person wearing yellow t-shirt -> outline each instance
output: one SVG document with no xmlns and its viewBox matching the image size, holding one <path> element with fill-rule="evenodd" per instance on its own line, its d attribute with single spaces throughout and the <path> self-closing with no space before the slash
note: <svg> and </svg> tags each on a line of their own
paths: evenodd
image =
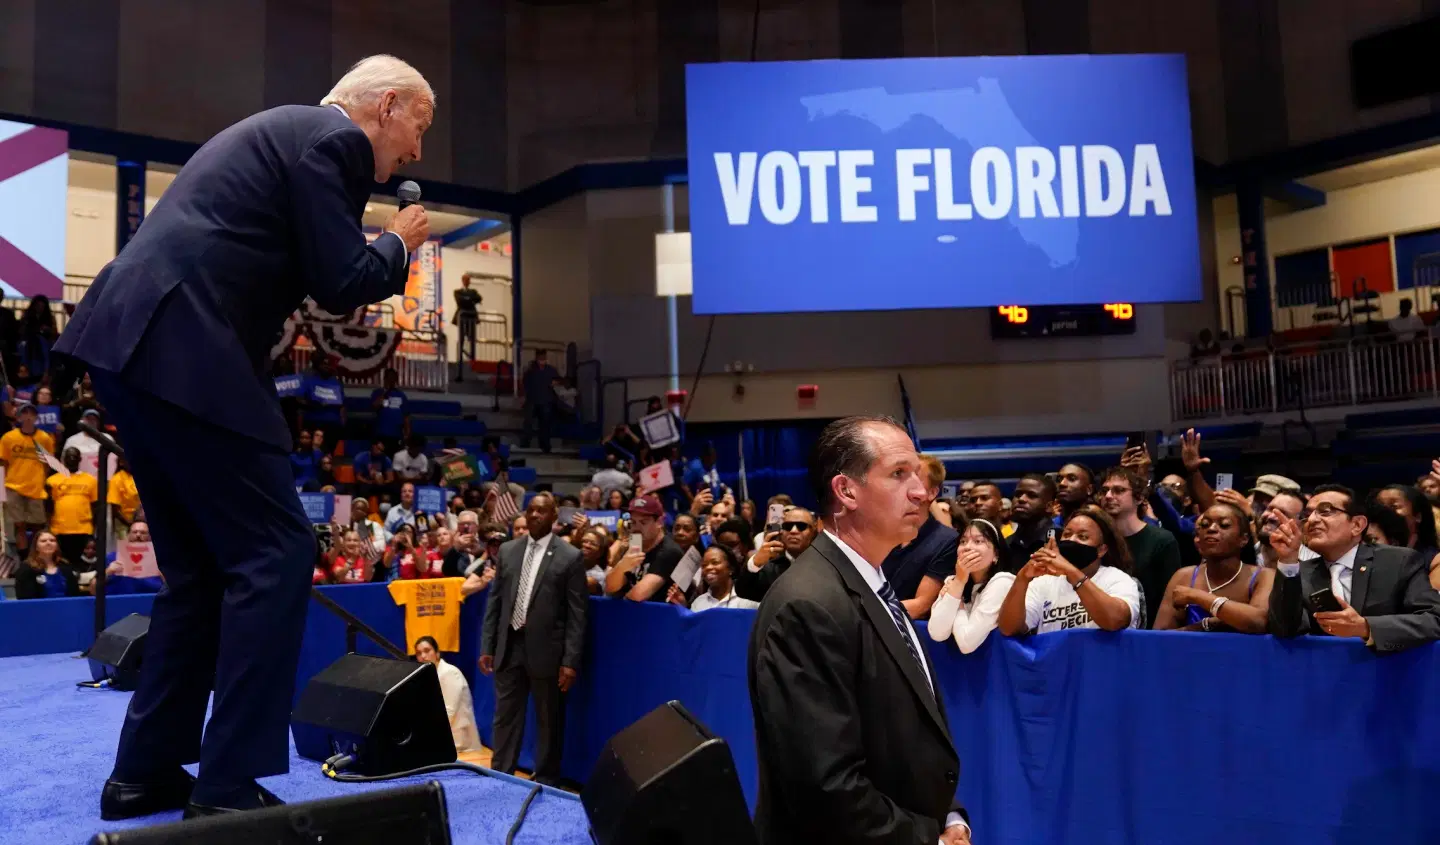
<svg viewBox="0 0 1440 845">
<path fill-rule="evenodd" d="M 123 456 L 117 456 L 116 473 L 109 478 L 107 486 L 107 502 L 110 506 L 111 515 L 116 536 L 124 538 L 140 507 L 140 497 L 133 477 L 129 471 L 128 463 Z"/>
<path fill-rule="evenodd" d="M 79 449 L 70 447 L 63 450 L 61 461 L 71 475 L 55 473 L 46 481 L 53 504 L 49 529 L 57 536 L 62 558 L 72 565 L 78 566 L 86 546 L 92 539 L 94 531 L 92 506 L 98 500 L 98 480 L 93 476 L 80 470 L 81 454 Z"/>
<path fill-rule="evenodd" d="M 50 434 L 37 429 L 38 413 L 33 403 L 23 402 L 17 406 L 18 427 L 0 436 L 0 463 L 5 469 L 6 500 L 3 507 L 5 540 L 14 544 L 19 556 L 24 559 L 29 547 L 28 531 L 45 528 L 47 521 L 45 502 L 47 496 L 45 480 L 50 469 L 41 452 L 53 454 L 54 440 Z"/>
</svg>

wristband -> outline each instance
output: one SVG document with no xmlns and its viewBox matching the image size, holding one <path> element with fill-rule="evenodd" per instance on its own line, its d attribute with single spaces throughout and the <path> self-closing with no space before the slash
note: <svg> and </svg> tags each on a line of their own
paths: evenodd
<svg viewBox="0 0 1440 845">
<path fill-rule="evenodd" d="M 1072 585 L 1072 589 L 1078 593 L 1079 588 L 1085 584 L 1089 579 L 1089 575 L 1082 575 L 1082 578 L 1074 584 Z"/>
</svg>

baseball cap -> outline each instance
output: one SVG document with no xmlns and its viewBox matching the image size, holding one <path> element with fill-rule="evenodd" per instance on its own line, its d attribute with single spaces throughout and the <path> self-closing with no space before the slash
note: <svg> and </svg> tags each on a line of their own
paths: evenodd
<svg viewBox="0 0 1440 845">
<path fill-rule="evenodd" d="M 1295 495 L 1299 495 L 1301 491 L 1300 485 L 1292 479 L 1281 475 L 1267 474 L 1259 477 L 1250 492 L 1259 493 L 1273 497 L 1281 493 L 1287 493 Z"/>
<path fill-rule="evenodd" d="M 30 401 L 22 401 L 16 405 L 16 412 L 18 413 L 26 410 L 37 411 L 37 407 Z"/>
<path fill-rule="evenodd" d="M 86 409 L 82 414 L 82 418 L 92 416 L 98 419 L 100 415 L 99 411 L 94 409 Z"/>
<path fill-rule="evenodd" d="M 629 503 L 628 512 L 633 515 L 638 514 L 656 517 L 664 516 L 664 509 L 658 497 L 648 495 L 635 498 Z"/>
</svg>

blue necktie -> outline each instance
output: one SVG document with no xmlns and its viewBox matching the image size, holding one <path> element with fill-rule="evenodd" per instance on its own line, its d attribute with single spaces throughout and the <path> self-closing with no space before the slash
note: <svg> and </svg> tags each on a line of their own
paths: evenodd
<svg viewBox="0 0 1440 845">
<path fill-rule="evenodd" d="M 912 656 L 920 667 L 924 676 L 924 663 L 913 640 L 909 634 L 908 615 L 888 581 L 883 581 L 877 594 L 886 606 L 900 634 Z"/>
</svg>

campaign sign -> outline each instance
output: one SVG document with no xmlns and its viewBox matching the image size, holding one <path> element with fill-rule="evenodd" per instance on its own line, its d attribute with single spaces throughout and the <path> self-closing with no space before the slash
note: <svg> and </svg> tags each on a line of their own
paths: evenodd
<svg viewBox="0 0 1440 845">
<path fill-rule="evenodd" d="M 334 494 L 301 492 L 298 496 L 307 517 L 312 524 L 328 524 L 331 520 L 334 513 Z"/>
<path fill-rule="evenodd" d="M 1182 55 L 1098 55 L 934 58 L 703 64 L 686 66 L 689 193 L 695 312 L 703 314 L 1199 301 L 1202 289 L 1186 68 Z"/>
<path fill-rule="evenodd" d="M 608 510 L 604 511 L 585 511 L 588 523 L 592 525 L 598 525 L 603 526 L 613 534 L 617 529 L 621 512 L 616 510 Z"/>
<path fill-rule="evenodd" d="M 52 434 L 56 433 L 60 426 L 60 407 L 53 405 L 42 405 L 37 407 L 37 428 Z"/>
<path fill-rule="evenodd" d="M 415 510 L 428 514 L 444 514 L 447 509 L 447 503 L 452 494 L 444 488 L 433 486 L 417 486 L 415 496 Z"/>
<path fill-rule="evenodd" d="M 274 381 L 277 397 L 282 398 L 295 397 L 300 395 L 302 391 L 302 378 L 299 374 L 274 378 Z"/>
</svg>

